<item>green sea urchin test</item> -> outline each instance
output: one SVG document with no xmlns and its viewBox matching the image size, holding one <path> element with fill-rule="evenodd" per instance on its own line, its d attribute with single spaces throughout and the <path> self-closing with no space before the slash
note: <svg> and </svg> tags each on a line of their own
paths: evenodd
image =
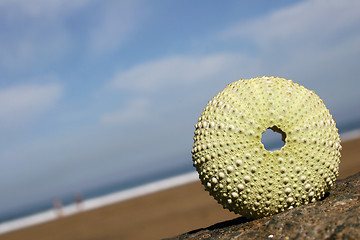
<svg viewBox="0 0 360 240">
<path fill-rule="evenodd" d="M 207 104 L 195 128 L 194 144 L 192 149 L 193 163 L 205 188 L 224 208 L 252 219 L 263 217 L 284 211 L 284 210 L 321 199 L 331 188 L 338 175 L 341 145 L 336 123 L 321 99 L 313 92 L 289 80 L 275 77 L 263 77 L 244 80 L 240 80 L 230 84 Z M 272 151 L 267 151 L 261 141 L 262 135 L 269 128 L 281 132 L 286 143 L 280 150 Z"/>
</svg>

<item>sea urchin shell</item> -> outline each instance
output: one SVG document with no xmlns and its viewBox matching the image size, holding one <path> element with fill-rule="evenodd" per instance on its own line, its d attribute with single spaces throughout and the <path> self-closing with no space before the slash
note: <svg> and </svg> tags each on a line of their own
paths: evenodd
<svg viewBox="0 0 360 240">
<path fill-rule="evenodd" d="M 323 102 L 314 92 L 283 78 L 269 77 L 263 77 L 236 81 L 228 86 L 208 103 L 195 126 L 194 146 L 192 150 L 193 158 L 193 163 L 206 190 L 225 208 L 248 218 L 253 219 L 274 214 L 284 210 L 321 199 L 330 189 L 338 174 L 341 145 L 335 122 Z M 285 144 L 279 151 L 267 151 L 261 142 L 262 134 L 268 127 L 284 133 Z"/>
</svg>

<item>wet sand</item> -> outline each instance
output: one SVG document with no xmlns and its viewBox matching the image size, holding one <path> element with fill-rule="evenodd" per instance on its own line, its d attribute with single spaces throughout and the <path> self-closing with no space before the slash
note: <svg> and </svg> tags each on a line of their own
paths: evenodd
<svg viewBox="0 0 360 240">
<path fill-rule="evenodd" d="M 143 239 L 147 240 L 164 238 L 173 236 L 199 228 L 206 227 L 221 221 L 232 219 L 238 216 L 224 209 L 211 197 L 204 191 L 202 185 L 198 182 L 193 183 L 122 202 L 68 217 L 62 218 L 36 226 L 30 227 L 5 234 L 0 236 L 0 240 L 114 240 Z M 339 178 L 344 178 L 360 171 L 360 138 L 342 143 L 343 148 L 340 169 L 340 174 Z"/>
</svg>

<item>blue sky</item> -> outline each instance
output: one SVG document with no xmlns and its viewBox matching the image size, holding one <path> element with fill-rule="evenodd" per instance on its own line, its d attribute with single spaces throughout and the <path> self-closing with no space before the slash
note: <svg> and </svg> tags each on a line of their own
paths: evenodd
<svg viewBox="0 0 360 240">
<path fill-rule="evenodd" d="M 355 0 L 258 1 L 229 1 L 225 3 L 211 1 L 136 1 L 54 0 L 50 1 L 0 0 L 0 212 L 22 206 L 27 202 L 34 202 L 72 192 L 78 192 L 173 166 L 179 166 L 191 161 L 190 151 L 192 146 L 193 126 L 206 103 L 229 83 L 241 78 L 271 75 L 292 79 L 317 93 L 322 98 L 337 122 L 343 124 L 360 120 L 360 81 L 358 76 L 360 59 L 360 2 Z"/>
</svg>

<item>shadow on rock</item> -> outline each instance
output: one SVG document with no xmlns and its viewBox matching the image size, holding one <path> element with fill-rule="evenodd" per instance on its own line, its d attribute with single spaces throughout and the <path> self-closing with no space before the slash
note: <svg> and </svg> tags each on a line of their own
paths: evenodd
<svg viewBox="0 0 360 240">
<path fill-rule="evenodd" d="M 217 223 L 206 228 L 197 229 L 192 231 L 188 232 L 188 234 L 193 234 L 202 231 L 207 230 L 211 231 L 218 230 L 240 224 L 252 221 L 253 220 L 248 220 L 248 219 L 244 217 L 240 217 L 238 218 L 237 218 L 230 220 L 218 223 Z"/>
</svg>

